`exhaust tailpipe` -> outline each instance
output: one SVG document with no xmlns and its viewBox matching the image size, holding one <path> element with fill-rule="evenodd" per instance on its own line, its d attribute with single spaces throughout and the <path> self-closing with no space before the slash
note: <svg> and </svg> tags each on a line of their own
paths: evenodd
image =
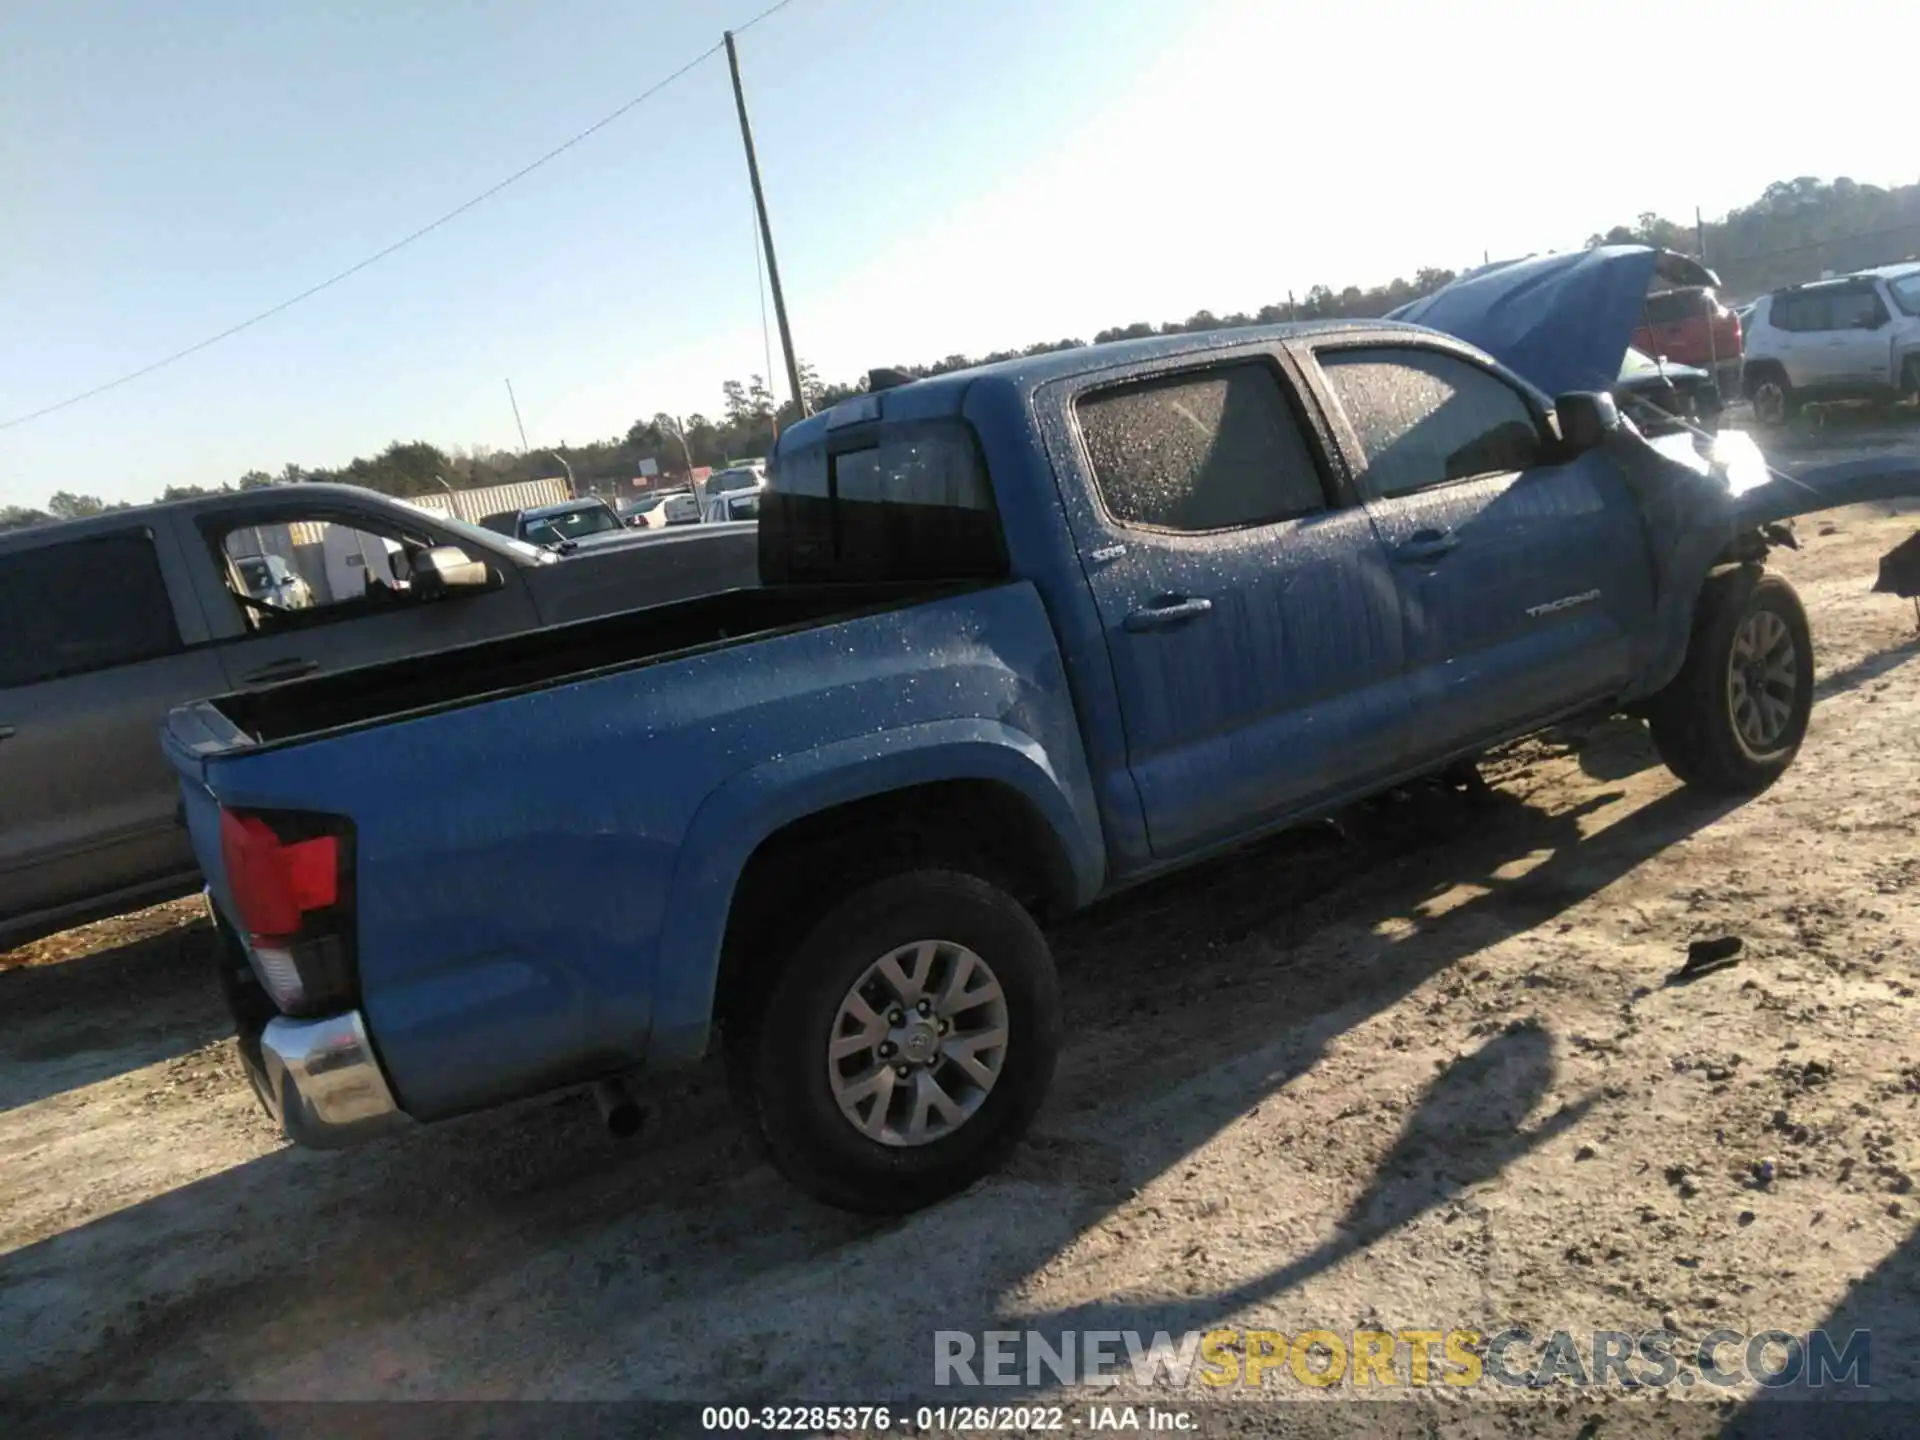
<svg viewBox="0 0 1920 1440">
<path fill-rule="evenodd" d="M 632 1138 L 641 1130 L 645 1117 L 645 1112 L 621 1081 L 614 1079 L 603 1079 L 595 1083 L 593 1090 L 603 1123 L 609 1134 L 620 1139 Z"/>
</svg>

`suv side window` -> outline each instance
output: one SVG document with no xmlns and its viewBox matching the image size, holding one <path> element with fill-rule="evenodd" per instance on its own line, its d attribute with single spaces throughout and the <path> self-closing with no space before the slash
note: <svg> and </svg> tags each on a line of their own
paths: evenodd
<svg viewBox="0 0 1920 1440">
<path fill-rule="evenodd" d="M 411 569 L 402 540 L 325 518 L 232 527 L 219 534 L 215 542 L 226 582 L 253 633 L 274 634 L 295 627 L 357 617 L 411 600 Z M 263 595 L 250 581 L 269 568 L 282 571 L 275 594 Z"/>
<path fill-rule="evenodd" d="M 1521 471 L 1541 462 L 1545 448 L 1533 409 L 1512 385 L 1462 359 L 1439 352 L 1397 347 L 1364 347 L 1319 352 L 1318 360 L 1363 449 L 1367 485 L 1380 498 L 1390 498 L 1480 476 Z"/>
<path fill-rule="evenodd" d="M 1099 495 L 1111 516 L 1122 525 L 1179 532 L 1207 532 L 1272 524 L 1327 510 L 1327 491 L 1304 429 L 1271 365 L 1258 361 L 1231 362 L 1202 372 L 1187 372 L 1089 393 L 1075 407 Z"/>
<path fill-rule="evenodd" d="M 1832 292 L 1829 328 L 1841 330 L 1876 327 L 1888 318 L 1878 295 L 1871 288 L 1851 288 Z"/>
<path fill-rule="evenodd" d="M 0 556 L 0 688 L 28 685 L 64 676 L 144 661 L 178 652 L 182 647 L 170 600 L 151 537 L 143 532 L 97 537 L 44 546 Z"/>
<path fill-rule="evenodd" d="M 1775 328 L 1792 333 L 1816 332 L 1831 329 L 1831 292 L 1816 291 L 1810 292 L 1785 293 L 1774 297 L 1771 308 L 1770 322 Z"/>
</svg>

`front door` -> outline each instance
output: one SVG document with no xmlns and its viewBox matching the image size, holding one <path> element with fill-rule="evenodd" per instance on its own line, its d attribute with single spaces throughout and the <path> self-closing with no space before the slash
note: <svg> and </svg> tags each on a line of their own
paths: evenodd
<svg viewBox="0 0 1920 1440">
<path fill-rule="evenodd" d="M 1438 759 L 1621 691 L 1632 677 L 1633 639 L 1650 621 L 1652 595 L 1650 560 L 1633 500 L 1603 450 L 1556 462 L 1542 412 L 1509 380 L 1458 353 L 1435 346 L 1327 343 L 1315 348 L 1317 364 L 1402 596 L 1410 700 L 1419 715 L 1419 759 Z"/>
<path fill-rule="evenodd" d="M 1392 576 L 1363 509 L 1347 502 L 1306 419 L 1287 368 L 1263 352 L 1083 388 L 1070 403 L 1081 445 L 1072 462 L 1090 472 L 1062 490 L 1101 620 L 1119 694 L 1130 772 L 1140 795 L 1154 856 L 1172 857 L 1262 826 L 1393 771 L 1400 749 L 1401 636 Z"/>
</svg>

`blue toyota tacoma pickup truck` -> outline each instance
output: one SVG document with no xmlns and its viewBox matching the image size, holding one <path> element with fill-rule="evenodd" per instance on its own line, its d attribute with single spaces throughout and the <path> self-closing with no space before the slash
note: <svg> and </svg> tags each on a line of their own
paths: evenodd
<svg viewBox="0 0 1920 1440">
<path fill-rule="evenodd" d="M 1812 699 L 1813 653 L 1800 602 L 1762 562 L 1791 514 L 1920 487 L 1914 466 L 1844 468 L 1788 483 L 1724 437 L 1719 454 L 1642 439 L 1606 399 L 1658 255 L 1620 248 L 1478 273 L 1429 302 L 1436 328 L 1380 323 L 1246 329 L 1083 348 L 874 390 L 788 428 L 771 458 L 760 523 L 762 585 L 188 705 L 164 733 L 227 952 L 228 993 L 260 1096 L 296 1141 L 325 1146 L 639 1068 L 688 1065 L 720 1041 L 751 1131 L 793 1181 L 837 1206 L 888 1213 L 929 1203 L 984 1174 L 1023 1132 L 1047 1091 L 1061 1037 L 1055 974 L 1041 923 L 1125 886 L 1574 715 L 1636 709 L 1679 776 L 1714 790 L 1758 791 L 1783 772 L 1802 741 Z"/>
</svg>

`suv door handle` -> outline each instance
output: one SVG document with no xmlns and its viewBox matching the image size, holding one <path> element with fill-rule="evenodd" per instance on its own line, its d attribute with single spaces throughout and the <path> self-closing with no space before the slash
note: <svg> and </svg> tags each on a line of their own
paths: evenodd
<svg viewBox="0 0 1920 1440">
<path fill-rule="evenodd" d="M 1134 633 L 1179 625 L 1210 612 L 1212 608 L 1212 600 L 1203 597 L 1167 596 L 1157 598 L 1150 606 L 1128 613 L 1123 623 L 1126 630 Z"/>
<path fill-rule="evenodd" d="M 274 662 L 243 677 L 243 684 L 268 684 L 295 679 L 314 673 L 321 668 L 319 662 L 295 657 Z"/>
<path fill-rule="evenodd" d="M 14 737 L 17 732 L 15 727 L 11 726 L 0 726 L 0 742 Z"/>
<path fill-rule="evenodd" d="M 1423 529 L 1415 533 L 1395 549 L 1395 558 L 1403 563 L 1422 563 L 1439 560 L 1456 548 L 1459 542 L 1457 535 L 1449 529 Z"/>
</svg>

